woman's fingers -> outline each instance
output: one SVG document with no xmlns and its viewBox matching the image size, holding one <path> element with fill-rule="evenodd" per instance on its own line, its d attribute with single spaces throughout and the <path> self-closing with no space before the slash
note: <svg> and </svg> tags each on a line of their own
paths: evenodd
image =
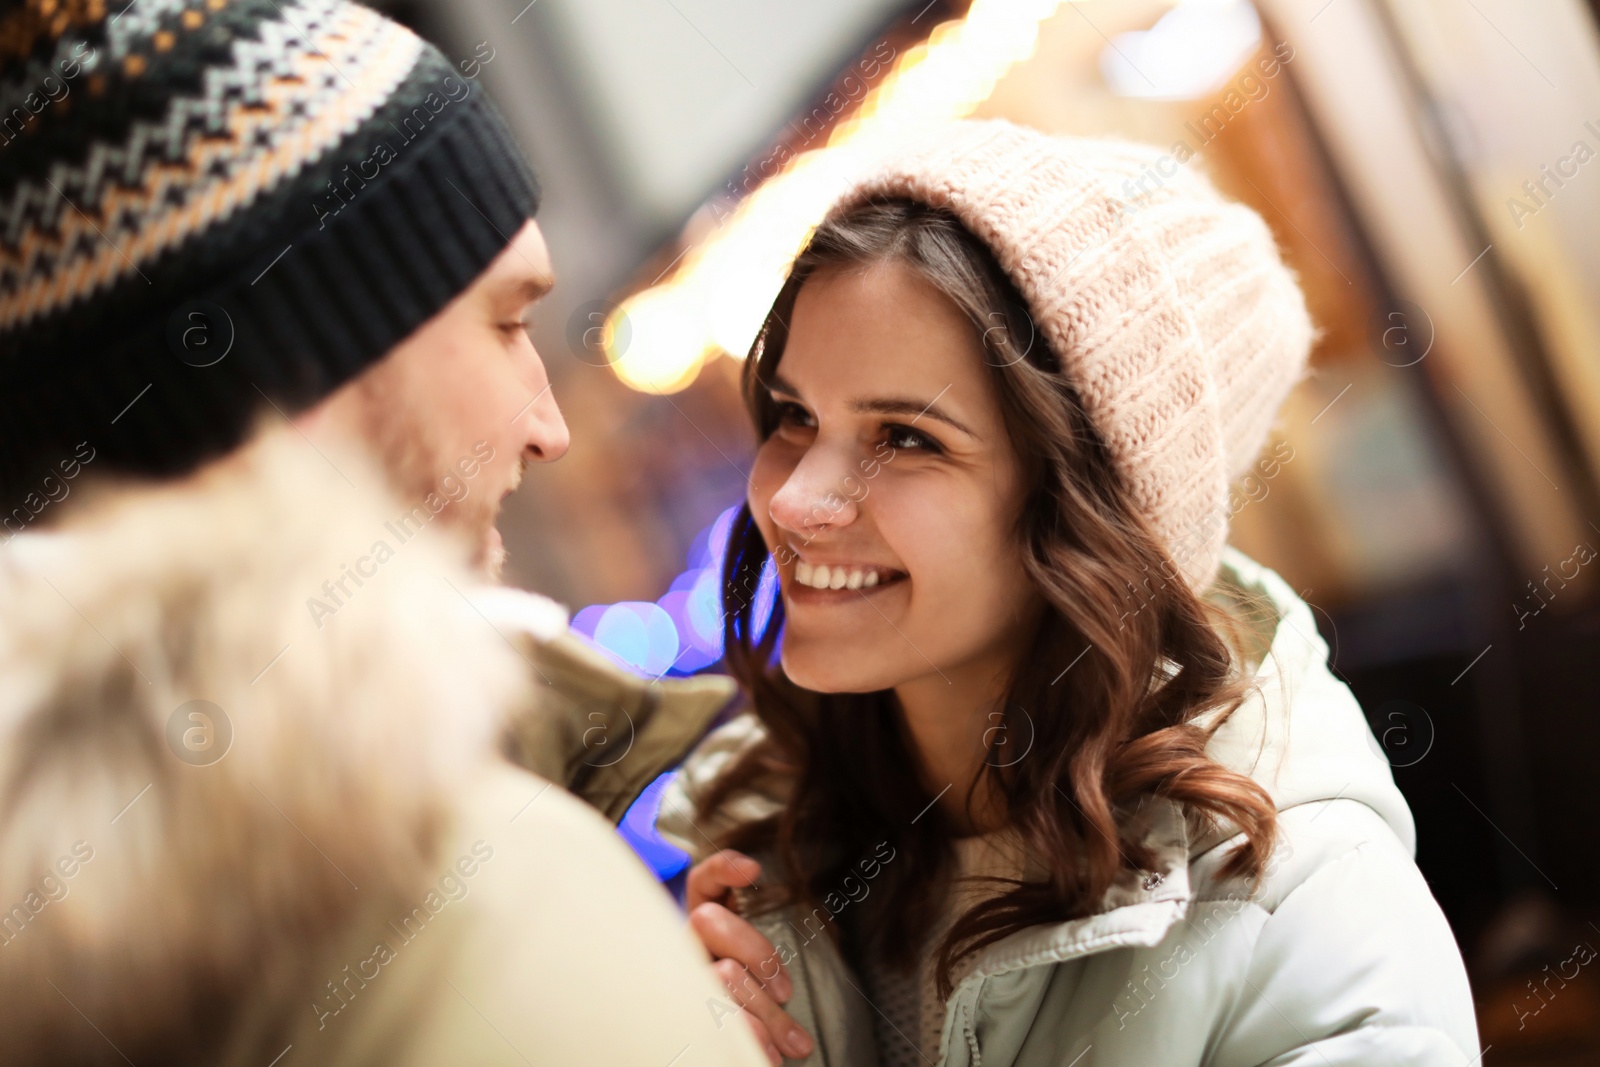
<svg viewBox="0 0 1600 1067">
<path fill-rule="evenodd" d="M 726 849 L 717 852 L 694 866 L 690 871 L 686 883 L 686 905 L 691 911 L 700 904 L 709 901 L 723 901 L 730 888 L 744 888 L 754 885 L 760 876 L 761 870 L 759 863 L 743 853 Z"/>
<path fill-rule="evenodd" d="M 706 901 L 689 912 L 689 925 L 708 950 L 713 960 L 730 959 L 747 970 L 751 979 L 768 990 L 779 1003 L 787 1002 L 792 994 L 792 983 L 772 943 L 743 918 L 719 903 Z"/>
<path fill-rule="evenodd" d="M 791 1019 L 749 970 L 732 958 L 724 958 L 716 961 L 714 967 L 732 997 L 758 1023 L 757 1035 L 760 1040 L 764 1035 L 769 1046 L 774 1044 L 784 1056 L 795 1059 L 804 1059 L 812 1051 L 812 1041 L 803 1029 Z"/>
<path fill-rule="evenodd" d="M 711 956 L 714 967 L 776 1067 L 783 1057 L 803 1060 L 813 1049 L 812 1039 L 780 1006 L 792 997 L 793 985 L 772 943 L 749 922 L 723 904 L 731 889 L 753 886 L 760 877 L 761 866 L 749 856 L 724 849 L 691 868 L 686 885 L 689 924 Z"/>
</svg>

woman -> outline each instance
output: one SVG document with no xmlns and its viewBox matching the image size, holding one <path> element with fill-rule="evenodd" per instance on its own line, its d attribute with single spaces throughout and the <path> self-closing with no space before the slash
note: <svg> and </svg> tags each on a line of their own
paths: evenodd
<svg viewBox="0 0 1600 1067">
<path fill-rule="evenodd" d="M 1294 453 L 1285 443 L 1261 455 L 1277 407 L 1302 374 L 1312 332 L 1301 296 L 1260 219 L 1166 157 L 1135 145 L 1051 139 L 999 122 L 942 128 L 837 204 L 795 263 L 746 364 L 745 389 L 761 443 L 727 555 L 728 658 L 753 707 L 703 742 L 667 795 L 660 826 L 698 858 L 688 882 L 692 924 L 771 1057 L 830 1064 L 1468 1064 L 1478 1054 L 1471 999 L 1458 949 L 1415 864 L 1412 819 L 1351 693 L 1332 677 L 1308 607 L 1274 574 L 1225 546 L 1230 484 L 1247 473 L 1270 478 Z M 751 595 L 764 569 L 775 568 L 782 596 L 763 627 Z"/>
</svg>

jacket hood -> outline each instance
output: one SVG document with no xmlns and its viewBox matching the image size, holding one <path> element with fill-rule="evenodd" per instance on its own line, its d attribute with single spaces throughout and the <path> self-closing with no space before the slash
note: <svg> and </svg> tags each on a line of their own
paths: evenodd
<svg viewBox="0 0 1600 1067">
<path fill-rule="evenodd" d="M 9 611 L 0 632 L 0 787 L 7 817 L 0 825 L 0 992 L 27 1023 L 0 1033 L 0 1062 L 42 1062 L 45 1046 L 64 1062 L 101 1062 L 96 1031 L 60 1044 L 81 1029 L 78 1008 L 142 1062 L 250 1063 L 282 1028 L 314 1016 L 305 1007 L 339 967 L 326 957 L 369 920 L 405 914 L 435 876 L 456 802 L 493 760 L 504 720 L 531 699 L 524 666 L 465 597 L 473 588 L 465 546 L 443 529 L 423 528 L 403 544 L 390 529 L 406 503 L 388 494 L 382 471 L 365 456 L 315 452 L 285 426 L 186 480 L 157 486 L 103 486 L 51 532 L 27 533 L 0 548 L 0 595 Z"/>
<path fill-rule="evenodd" d="M 1382 817 L 1413 857 L 1416 843 L 1413 815 L 1393 780 L 1390 765 L 1352 692 L 1329 670 L 1327 645 L 1317 630 L 1311 608 L 1278 574 L 1231 547 L 1224 554 L 1220 579 L 1212 594 L 1234 600 L 1266 648 L 1250 695 L 1217 731 L 1206 751 L 1219 764 L 1251 777 L 1270 793 L 1279 811 L 1345 798 L 1365 804 Z M 1233 835 L 1237 829 L 1224 825 L 1191 841 L 1190 853 L 1195 856 Z"/>
</svg>

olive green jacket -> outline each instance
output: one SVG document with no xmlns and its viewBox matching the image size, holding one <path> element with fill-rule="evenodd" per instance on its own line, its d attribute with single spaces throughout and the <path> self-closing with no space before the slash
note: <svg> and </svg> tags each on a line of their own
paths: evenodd
<svg viewBox="0 0 1600 1067">
<path fill-rule="evenodd" d="M 710 674 L 684 678 L 646 678 L 625 669 L 566 629 L 564 612 L 542 598 L 510 589 L 476 593 L 473 601 L 526 660 L 541 684 L 536 705 L 512 723 L 506 742 L 510 758 L 523 767 L 565 787 L 617 823 L 653 779 L 675 767 L 712 728 L 737 697 L 737 685 L 727 676 Z"/>
</svg>

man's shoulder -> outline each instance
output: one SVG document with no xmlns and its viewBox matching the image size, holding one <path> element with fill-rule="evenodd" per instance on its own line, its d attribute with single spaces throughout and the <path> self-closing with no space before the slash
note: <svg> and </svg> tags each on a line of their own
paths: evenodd
<svg viewBox="0 0 1600 1067">
<path fill-rule="evenodd" d="M 460 800 L 423 907 L 437 909 L 417 938 L 418 960 L 373 1006 L 373 1019 L 408 1010 L 404 1055 L 387 1061 L 404 1066 L 444 1062 L 515 1064 L 536 1050 L 550 1062 L 667 1062 L 693 1045 L 682 1064 L 752 1065 L 762 1061 L 744 1028 L 719 1028 L 707 1005 L 720 991 L 668 893 L 630 851 L 601 813 L 555 783 L 501 761 L 486 768 Z M 413 950 L 409 943 L 394 952 L 400 961 Z M 615 1027 L 618 1016 L 630 1019 L 629 1027 Z"/>
</svg>

